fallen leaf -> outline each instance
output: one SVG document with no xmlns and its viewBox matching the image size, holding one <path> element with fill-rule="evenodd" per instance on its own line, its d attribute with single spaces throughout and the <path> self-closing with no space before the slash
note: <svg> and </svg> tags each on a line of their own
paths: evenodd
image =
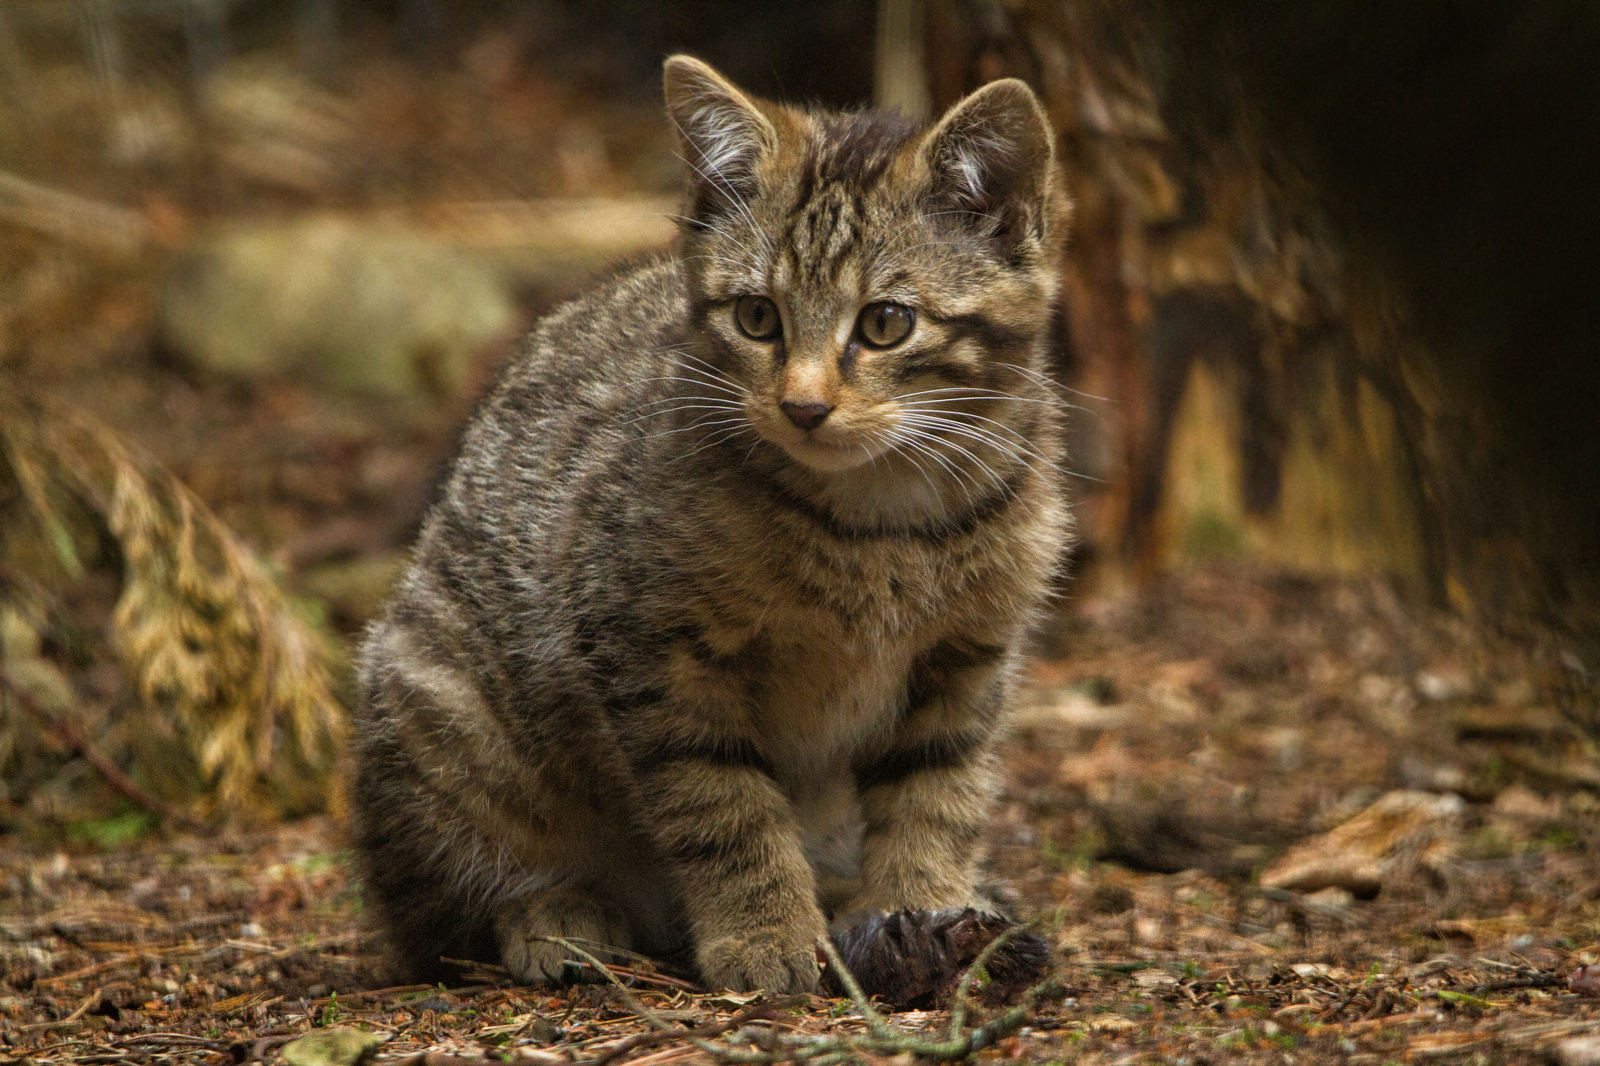
<svg viewBox="0 0 1600 1066">
<path fill-rule="evenodd" d="M 372 1057 L 382 1042 L 381 1038 L 374 1034 L 350 1028 L 335 1028 L 315 1031 L 284 1045 L 280 1052 L 289 1066 L 354 1066 Z"/>
</svg>

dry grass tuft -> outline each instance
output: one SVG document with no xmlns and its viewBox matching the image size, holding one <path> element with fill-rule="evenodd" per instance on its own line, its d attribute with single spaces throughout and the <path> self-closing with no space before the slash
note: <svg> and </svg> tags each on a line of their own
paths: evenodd
<svg viewBox="0 0 1600 1066">
<path fill-rule="evenodd" d="M 26 617 L 49 619 L 51 592 L 100 569 L 115 574 L 120 583 L 109 627 L 110 645 L 145 706 L 177 731 L 198 772 L 208 813 L 258 816 L 264 808 L 324 806 L 333 798 L 335 764 L 345 728 L 345 712 L 333 692 L 335 654 L 329 643 L 294 607 L 258 558 L 172 474 L 130 451 L 109 430 L 66 406 L 9 392 L 0 397 L 0 605 Z M 13 730 L 25 719 L 13 714 L 8 720 Z"/>
</svg>

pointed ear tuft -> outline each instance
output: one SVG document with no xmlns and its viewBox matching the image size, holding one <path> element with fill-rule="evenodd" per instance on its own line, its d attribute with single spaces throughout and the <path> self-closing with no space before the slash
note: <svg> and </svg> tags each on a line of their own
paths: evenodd
<svg viewBox="0 0 1600 1066">
<path fill-rule="evenodd" d="M 1023 82 L 1014 78 L 991 82 L 952 106 L 924 142 L 924 152 L 932 177 L 934 196 L 957 210 L 973 213 L 993 236 L 1020 239 L 1026 227 L 1047 225 L 1055 146 L 1048 121 L 1033 91 Z"/>
<path fill-rule="evenodd" d="M 706 63 L 681 53 L 668 58 L 664 65 L 665 106 L 683 141 L 693 184 L 731 196 L 742 196 L 751 191 L 757 163 L 777 146 L 777 130 L 755 102 Z"/>
</svg>

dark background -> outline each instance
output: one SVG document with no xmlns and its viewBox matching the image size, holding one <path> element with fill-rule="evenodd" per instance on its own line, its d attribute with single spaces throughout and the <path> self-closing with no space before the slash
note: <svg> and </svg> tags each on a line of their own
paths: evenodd
<svg viewBox="0 0 1600 1066">
<path fill-rule="evenodd" d="M 1323 186 L 1329 206 L 1357 237 L 1390 258 L 1411 288 L 1420 320 L 1440 346 L 1444 372 L 1464 379 L 1503 419 L 1504 437 L 1481 442 L 1501 477 L 1527 482 L 1527 493 L 1484 485 L 1485 506 L 1494 521 L 1532 520 L 1550 552 L 1590 567 L 1600 552 L 1600 269 L 1600 200 L 1595 183 L 1600 148 L 1600 8 L 1580 2 L 1454 2 L 1431 0 L 1378 5 L 1317 0 L 1285 6 L 1264 0 L 1214 0 L 1200 5 L 1170 5 L 1172 34 L 1193 47 L 1176 47 L 1169 97 L 1202 126 L 1224 110 L 1230 70 L 1261 112 L 1268 135 L 1306 161 Z M 1500 510 L 1519 504 L 1533 514 Z"/>
</svg>

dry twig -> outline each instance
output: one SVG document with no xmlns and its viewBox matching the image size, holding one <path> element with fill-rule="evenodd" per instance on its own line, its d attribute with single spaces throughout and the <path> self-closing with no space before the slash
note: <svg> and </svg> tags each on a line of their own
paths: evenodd
<svg viewBox="0 0 1600 1066">
<path fill-rule="evenodd" d="M 734 1030 L 726 1040 L 709 1039 L 678 1030 L 637 999 L 629 988 L 598 958 L 562 937 L 534 937 L 563 947 L 604 975 L 619 991 L 629 1009 L 663 1035 L 682 1038 L 724 1066 L 772 1066 L 786 1062 L 806 1062 L 824 1066 L 834 1066 L 866 1056 L 887 1057 L 908 1053 L 932 1062 L 960 1061 L 1018 1031 L 1031 1015 L 1036 1004 L 1062 990 L 1055 974 L 1025 991 L 1020 1002 L 983 1026 L 958 1032 L 953 1026 L 942 1040 L 930 1041 L 919 1035 L 896 1030 L 872 1006 L 845 967 L 830 940 L 824 936 L 817 941 L 867 1027 L 867 1033 L 841 1035 L 753 1030 L 747 1026 Z M 992 956 L 987 948 L 973 968 Z M 579 1066 L 598 1066 L 599 1059 L 582 1062 Z"/>
<path fill-rule="evenodd" d="M 25 710 L 72 751 L 90 764 L 116 792 L 167 821 L 188 831 L 203 833 L 210 831 L 210 827 L 143 789 L 94 746 L 71 724 L 54 716 L 35 698 L 31 692 L 0 666 L 0 683 Z"/>
</svg>

